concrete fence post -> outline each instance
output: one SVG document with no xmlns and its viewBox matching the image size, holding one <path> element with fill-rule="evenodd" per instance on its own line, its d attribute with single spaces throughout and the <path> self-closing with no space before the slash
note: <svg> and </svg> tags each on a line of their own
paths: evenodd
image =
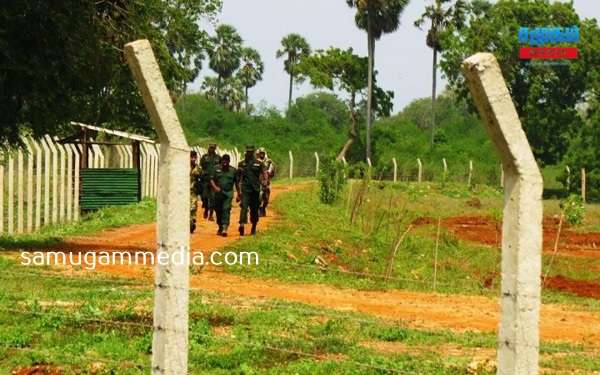
<svg viewBox="0 0 600 375">
<path fill-rule="evenodd" d="M 567 174 L 566 181 L 566 186 L 568 192 L 570 190 L 571 180 L 571 170 L 569 166 L 567 165 L 565 168 L 565 170 Z"/>
<path fill-rule="evenodd" d="M 18 148 L 17 153 L 17 233 L 20 234 L 24 232 L 24 174 L 24 159 L 23 150 L 20 148 Z"/>
<path fill-rule="evenodd" d="M 80 215 L 80 210 L 79 201 L 80 191 L 79 193 L 80 185 L 80 175 L 81 159 L 78 148 L 75 144 L 71 144 L 67 145 L 71 148 L 74 158 L 73 165 L 74 176 L 73 177 L 73 220 L 78 222 Z"/>
<path fill-rule="evenodd" d="M 4 195 L 5 197 L 4 190 L 4 166 L 0 163 L 0 234 L 1 236 L 4 232 Z M 4 159 L 0 158 L 1 163 Z M 1 154 L 0 152 L 0 156 L 4 156 Z"/>
<path fill-rule="evenodd" d="M 445 182 L 447 178 L 448 170 L 448 166 L 447 161 L 444 157 L 442 160 L 443 166 L 443 181 Z"/>
<path fill-rule="evenodd" d="M 314 154 L 315 158 L 315 177 L 319 178 L 320 164 L 320 159 L 318 153 L 319 152 L 315 152 Z"/>
<path fill-rule="evenodd" d="M 33 181 L 34 159 L 34 150 L 32 146 L 27 138 L 21 138 L 26 148 L 27 152 L 27 193 L 26 197 L 27 207 L 27 215 L 26 229 L 27 233 L 33 232 L 33 228 L 34 224 L 33 222 L 34 204 Z"/>
<path fill-rule="evenodd" d="M 40 139 L 40 143 L 43 149 L 44 157 L 44 202 L 43 223 L 44 227 L 50 223 L 50 174 L 51 154 L 50 149 L 44 138 Z"/>
<path fill-rule="evenodd" d="M 189 179 L 189 148 L 172 102 L 150 44 L 148 40 L 139 40 L 125 45 L 125 55 L 142 95 L 143 100 L 159 138 L 161 150 L 159 164 L 161 179 L 159 185 L 157 236 L 158 242 L 157 259 L 167 258 L 167 262 L 158 262 L 155 271 L 155 295 L 152 358 L 152 370 L 153 374 L 175 375 L 188 374 L 188 314 L 189 292 L 189 220 L 190 204 Z"/>
<path fill-rule="evenodd" d="M 14 166 L 14 159 L 11 152 L 9 150 L 8 161 L 8 173 L 7 177 L 8 191 L 8 197 L 7 201 L 8 205 L 7 214 L 7 228 L 10 235 L 14 234 L 14 173 L 15 175 Z"/>
<path fill-rule="evenodd" d="M 57 223 L 58 219 L 58 161 L 57 150 L 52 139 L 49 135 L 44 135 L 52 156 L 52 202 L 51 213 L 52 211 L 51 220 L 52 224 Z"/>
<path fill-rule="evenodd" d="M 501 162 L 500 167 L 500 184 L 501 188 L 504 188 L 505 184 L 505 173 L 503 164 Z"/>
<path fill-rule="evenodd" d="M 42 185 L 42 175 L 43 165 L 42 163 L 43 151 L 39 143 L 32 138 L 30 138 L 29 141 L 35 151 L 35 174 L 36 172 L 35 181 L 35 208 L 34 231 L 37 231 L 41 226 L 41 219 Z"/>
<path fill-rule="evenodd" d="M 64 222 L 65 216 L 65 202 L 66 194 L 65 196 L 66 184 L 65 180 L 66 174 L 66 151 L 63 145 L 58 142 L 58 137 L 55 137 L 55 146 L 59 155 L 59 222 Z"/>
<path fill-rule="evenodd" d="M 63 146 L 67 156 L 66 177 L 67 178 L 66 185 L 66 220 L 70 223 L 73 219 L 73 197 L 74 193 L 73 188 L 73 151 L 69 144 L 64 144 Z"/>
<path fill-rule="evenodd" d="M 423 179 L 423 165 L 421 160 L 419 159 L 421 158 L 417 158 L 418 172 L 418 176 L 417 176 L 419 184 L 420 183 L 421 183 Z"/>
<path fill-rule="evenodd" d="M 469 162 L 469 169 L 467 185 L 469 187 L 471 187 L 473 174 L 474 166 L 473 167 L 473 162 L 471 159 Z"/>
<path fill-rule="evenodd" d="M 582 199 L 584 203 L 586 203 L 587 197 L 587 181 L 586 170 L 587 169 L 583 168 L 581 170 L 581 189 Z"/>
<path fill-rule="evenodd" d="M 290 149 L 289 154 L 289 178 L 292 179 L 293 179 L 294 175 L 294 159 L 292 151 Z"/>
<path fill-rule="evenodd" d="M 396 183 L 398 179 L 398 166 L 396 158 L 392 158 L 393 166 L 393 182 Z"/>
<path fill-rule="evenodd" d="M 479 53 L 465 60 L 463 64 L 463 71 L 474 101 L 485 123 L 486 128 L 501 159 L 506 173 L 502 241 L 501 319 L 498 344 L 498 374 L 537 374 L 539 370 L 539 330 L 541 279 L 542 220 L 542 201 L 543 181 L 499 66 L 494 56 L 488 53 Z"/>
</svg>

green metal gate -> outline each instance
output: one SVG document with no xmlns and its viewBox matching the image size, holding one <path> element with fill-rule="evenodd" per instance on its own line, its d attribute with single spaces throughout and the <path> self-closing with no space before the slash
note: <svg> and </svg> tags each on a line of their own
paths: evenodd
<svg viewBox="0 0 600 375">
<path fill-rule="evenodd" d="M 92 210 L 101 208 L 106 206 L 125 205 L 140 202 L 140 175 L 138 169 L 81 169 L 81 175 L 80 208 L 83 210 Z"/>
</svg>

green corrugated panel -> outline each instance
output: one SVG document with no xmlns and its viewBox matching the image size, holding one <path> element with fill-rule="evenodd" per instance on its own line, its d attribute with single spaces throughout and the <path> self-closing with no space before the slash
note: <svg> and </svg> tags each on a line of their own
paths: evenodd
<svg viewBox="0 0 600 375">
<path fill-rule="evenodd" d="M 139 201 L 139 172 L 135 169 L 85 169 L 81 171 L 81 181 L 80 204 L 81 209 L 86 210 L 98 209 L 106 206 L 125 205 L 135 203 Z"/>
</svg>

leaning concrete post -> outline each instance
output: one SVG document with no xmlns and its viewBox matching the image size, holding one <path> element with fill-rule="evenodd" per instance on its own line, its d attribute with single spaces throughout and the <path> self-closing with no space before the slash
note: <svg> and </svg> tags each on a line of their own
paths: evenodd
<svg viewBox="0 0 600 375">
<path fill-rule="evenodd" d="M 420 159 L 418 157 L 417 161 L 418 167 L 418 182 L 420 183 L 422 182 L 423 174 L 423 165 Z"/>
<path fill-rule="evenodd" d="M 505 196 L 502 247 L 502 280 L 501 321 L 499 335 L 498 362 L 498 374 L 537 374 L 539 369 L 539 326 L 542 234 L 542 200 L 543 180 L 524 132 L 499 66 L 494 56 L 488 53 L 479 53 L 464 61 L 463 68 L 471 93 L 505 169 Z"/>
<path fill-rule="evenodd" d="M 565 168 L 567 174 L 566 181 L 566 188 L 567 192 L 570 191 L 571 179 L 571 170 L 569 166 L 567 165 Z"/>
<path fill-rule="evenodd" d="M 316 162 L 315 169 L 315 175 L 318 179 L 319 175 L 320 165 L 320 159 L 318 153 L 319 152 L 315 152 L 314 154 L 315 158 L 315 164 Z"/>
<path fill-rule="evenodd" d="M 161 179 L 159 185 L 157 238 L 158 242 L 157 260 L 169 258 L 165 261 L 158 261 L 155 270 L 155 291 L 154 324 L 152 355 L 152 370 L 154 374 L 168 374 L 176 375 L 187 374 L 188 350 L 188 333 L 189 271 L 188 267 L 190 198 L 189 187 L 189 148 L 150 44 L 147 40 L 139 40 L 125 45 L 126 57 L 137 83 L 161 144 L 160 167 Z"/>
<path fill-rule="evenodd" d="M 289 176 L 290 180 L 292 180 L 294 175 L 294 159 L 292 151 L 290 149 L 289 154 Z"/>
<path fill-rule="evenodd" d="M 393 182 L 395 183 L 397 182 L 398 172 L 398 166 L 396 158 L 394 158 L 396 157 L 392 158 L 393 166 Z"/>
<path fill-rule="evenodd" d="M 500 167 L 500 184 L 501 188 L 504 188 L 505 186 L 505 174 L 504 167 L 501 162 Z"/>
<path fill-rule="evenodd" d="M 586 172 L 585 168 L 582 168 L 581 171 L 581 189 L 582 199 L 584 203 L 586 203 L 587 195 L 586 181 L 587 182 Z"/>
</svg>

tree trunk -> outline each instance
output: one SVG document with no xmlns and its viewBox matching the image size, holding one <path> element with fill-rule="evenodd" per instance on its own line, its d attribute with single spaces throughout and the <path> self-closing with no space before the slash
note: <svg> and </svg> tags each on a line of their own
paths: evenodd
<svg viewBox="0 0 600 375">
<path fill-rule="evenodd" d="M 294 71 L 290 70 L 290 75 L 289 92 L 288 105 L 288 109 L 290 109 L 292 104 L 293 85 L 294 79 L 293 72 Z"/>
<path fill-rule="evenodd" d="M 375 42 L 373 35 L 370 18 L 368 24 L 368 88 L 367 111 L 366 141 L 366 158 L 369 159 L 371 158 L 371 132 L 373 117 L 372 109 L 373 97 L 373 84 L 374 64 Z"/>
<path fill-rule="evenodd" d="M 350 122 L 349 126 L 350 126 L 348 135 L 348 139 L 344 145 L 337 158 L 337 160 L 343 160 L 351 146 L 353 145 L 358 137 L 358 133 L 356 128 L 357 118 L 358 117 L 356 111 L 355 112 L 356 93 L 353 92 L 351 95 L 350 104 Z"/>
<path fill-rule="evenodd" d="M 433 66 L 432 95 L 432 110 L 431 114 L 432 118 L 431 137 L 431 149 L 433 149 L 435 145 L 436 120 L 436 115 L 435 111 L 437 84 L 437 52 L 436 48 L 433 48 Z"/>
<path fill-rule="evenodd" d="M 218 78 L 217 85 L 217 89 L 216 96 L 217 102 L 223 104 L 221 100 L 221 95 L 220 97 L 222 81 L 222 77 L 219 73 Z"/>
<path fill-rule="evenodd" d="M 249 96 L 248 91 L 249 93 L 249 88 L 247 85 L 245 88 L 245 108 L 247 113 L 249 113 Z"/>
</svg>

